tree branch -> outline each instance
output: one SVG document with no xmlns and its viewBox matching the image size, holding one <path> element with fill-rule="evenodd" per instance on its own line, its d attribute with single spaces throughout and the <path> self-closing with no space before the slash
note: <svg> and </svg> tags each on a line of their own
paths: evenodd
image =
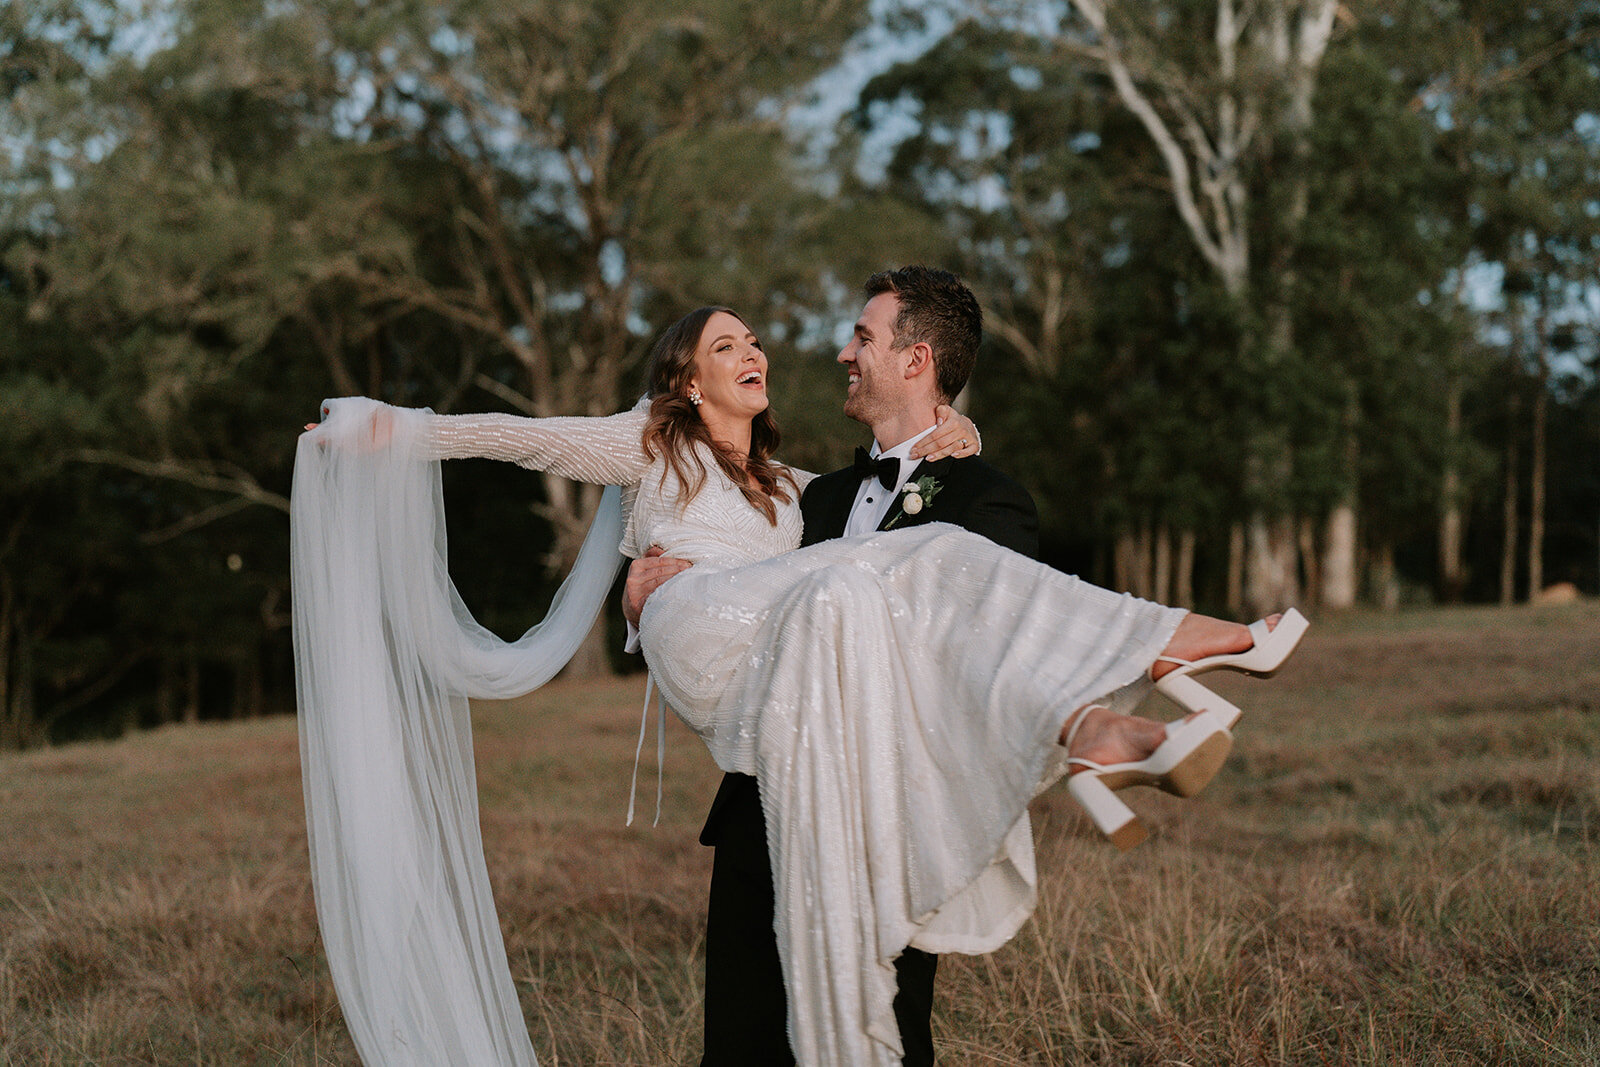
<svg viewBox="0 0 1600 1067">
<path fill-rule="evenodd" d="M 196 512 L 166 527 L 141 534 L 139 538 L 141 544 L 152 545 L 162 543 L 253 506 L 255 501 L 242 497 L 236 497 Z"/>
<path fill-rule="evenodd" d="M 527 415 L 536 417 L 539 413 L 533 401 L 522 394 L 485 374 L 479 373 L 474 382 L 481 388 Z"/>
<path fill-rule="evenodd" d="M 1114 40 L 1108 36 L 1102 12 L 1097 29 L 1104 35 L 1106 64 L 1119 95 L 1127 106 L 1147 129 L 1166 165 L 1172 180 L 1176 206 L 1204 258 L 1226 277 L 1229 273 L 1224 253 L 1217 238 L 1209 231 L 1194 194 L 1192 172 L 1183 149 L 1155 107 L 1137 85 Z M 1086 12 L 1097 7 L 1091 0 L 1071 0 Z"/>
<path fill-rule="evenodd" d="M 122 468 L 145 476 L 180 482 L 199 488 L 238 496 L 251 503 L 268 506 L 287 514 L 291 508 L 288 498 L 264 488 L 246 472 L 236 468 L 226 472 L 208 471 L 192 468 L 173 460 L 152 461 L 104 450 L 82 450 L 73 457 L 79 461 Z"/>
</svg>

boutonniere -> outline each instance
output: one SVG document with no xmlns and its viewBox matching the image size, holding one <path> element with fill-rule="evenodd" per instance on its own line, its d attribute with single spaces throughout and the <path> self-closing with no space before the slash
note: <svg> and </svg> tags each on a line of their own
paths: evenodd
<svg viewBox="0 0 1600 1067">
<path fill-rule="evenodd" d="M 901 490 L 900 513 L 884 526 L 886 530 L 893 527 L 903 515 L 915 516 L 932 503 L 934 498 L 942 488 L 941 483 L 932 475 L 926 475 L 908 484 Z"/>
</svg>

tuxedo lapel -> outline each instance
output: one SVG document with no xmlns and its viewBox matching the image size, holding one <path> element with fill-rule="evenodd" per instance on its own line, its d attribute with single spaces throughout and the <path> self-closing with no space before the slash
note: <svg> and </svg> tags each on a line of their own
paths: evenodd
<svg viewBox="0 0 1600 1067">
<path fill-rule="evenodd" d="M 853 475 L 841 480 L 828 502 L 823 524 L 820 534 L 820 539 L 830 539 L 843 536 L 856 496 L 861 481 Z"/>
</svg>

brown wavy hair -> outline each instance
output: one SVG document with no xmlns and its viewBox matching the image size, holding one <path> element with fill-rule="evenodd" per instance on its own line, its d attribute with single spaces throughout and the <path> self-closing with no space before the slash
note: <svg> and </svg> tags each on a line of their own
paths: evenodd
<svg viewBox="0 0 1600 1067">
<path fill-rule="evenodd" d="M 738 313 L 724 306 L 705 306 L 690 312 L 668 328 L 654 344 L 648 362 L 649 417 L 643 435 L 644 452 L 653 460 L 660 453 L 687 491 L 682 503 L 686 505 L 703 487 L 707 471 L 692 448 L 696 442 L 707 445 L 721 470 L 774 526 L 778 520 L 774 500 L 788 502 L 799 486 L 787 468 L 770 460 L 782 437 L 769 407 L 753 418 L 749 457 L 739 455 L 733 447 L 714 440 L 688 397 L 689 385 L 696 372 L 695 355 L 702 332 L 712 315 L 723 312 L 745 321 Z"/>
</svg>

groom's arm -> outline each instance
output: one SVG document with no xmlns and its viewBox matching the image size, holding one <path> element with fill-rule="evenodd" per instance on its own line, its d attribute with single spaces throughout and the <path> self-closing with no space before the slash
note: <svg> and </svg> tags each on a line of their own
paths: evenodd
<svg viewBox="0 0 1600 1067">
<path fill-rule="evenodd" d="M 987 464 L 969 460 L 970 479 L 974 487 L 958 514 L 939 517 L 1031 558 L 1037 558 L 1039 547 L 1039 525 L 1037 508 L 1031 494 L 1018 483 Z"/>
<path fill-rule="evenodd" d="M 1003 546 L 1033 558 L 1038 558 L 1039 534 L 1037 509 L 1030 494 L 1020 486 L 1008 480 L 1005 486 L 975 502 L 963 517 L 962 525 L 973 532 L 978 533 Z"/>
<path fill-rule="evenodd" d="M 628 624 L 628 635 L 625 651 L 638 652 L 638 627 L 644 604 L 652 592 L 671 577 L 692 566 L 690 561 L 664 555 L 660 546 L 651 546 L 646 555 L 635 560 L 630 564 L 621 602 L 624 617 Z"/>
</svg>

